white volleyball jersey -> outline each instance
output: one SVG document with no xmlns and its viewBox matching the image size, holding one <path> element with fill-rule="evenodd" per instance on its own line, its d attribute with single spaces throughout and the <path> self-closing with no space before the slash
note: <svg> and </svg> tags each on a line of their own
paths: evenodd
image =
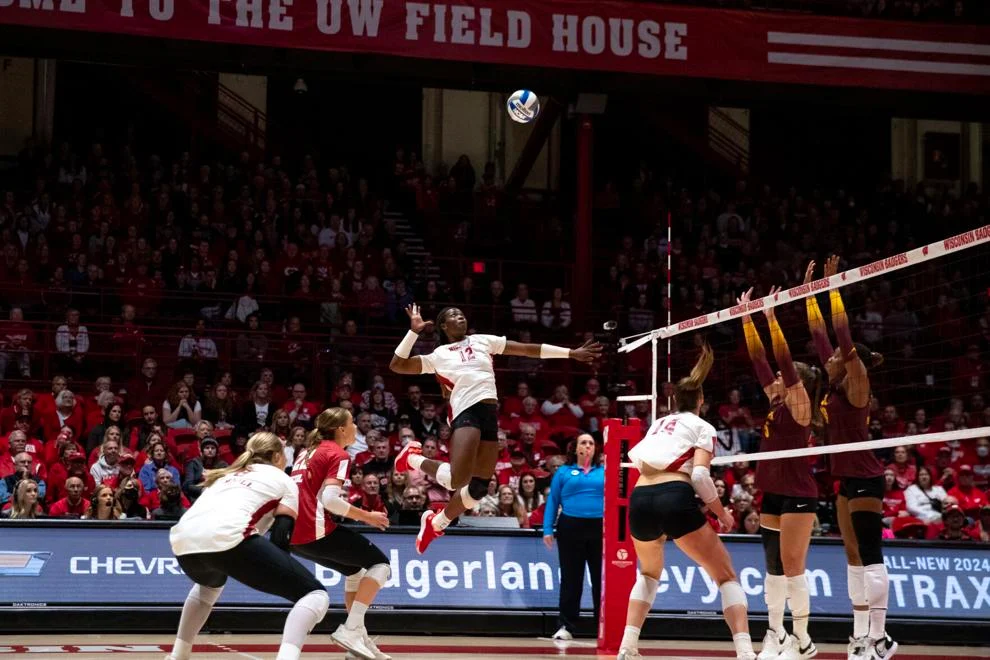
<svg viewBox="0 0 990 660">
<path fill-rule="evenodd" d="M 274 519 L 274 512 L 280 504 L 298 512 L 298 487 L 286 473 L 273 465 L 255 464 L 240 472 L 229 474 L 203 490 L 202 494 L 170 530 L 170 541 L 175 556 L 207 552 L 219 552 L 231 549 L 253 534 L 266 534 Z"/>
<path fill-rule="evenodd" d="M 658 420 L 652 425 L 644 438 L 629 451 L 629 458 L 641 469 L 644 464 L 661 471 L 675 472 L 679 471 L 690 475 L 693 469 L 693 460 L 695 449 L 701 448 L 714 454 L 717 432 L 713 426 L 693 413 L 684 412 L 668 415 Z"/>
<path fill-rule="evenodd" d="M 503 353 L 506 345 L 506 338 L 492 335 L 469 335 L 459 342 L 441 346 L 430 354 L 421 356 L 422 373 L 434 373 L 439 381 L 450 390 L 451 419 L 455 419 L 461 412 L 480 401 L 498 398 L 492 356 Z"/>
</svg>

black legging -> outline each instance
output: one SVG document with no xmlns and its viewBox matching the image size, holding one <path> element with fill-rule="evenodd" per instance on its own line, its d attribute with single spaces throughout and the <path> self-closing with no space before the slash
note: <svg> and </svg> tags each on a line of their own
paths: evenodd
<svg viewBox="0 0 990 660">
<path fill-rule="evenodd" d="M 187 554 L 177 557 L 179 565 L 191 580 L 206 587 L 215 588 L 223 587 L 229 577 L 256 590 L 281 597 L 292 602 L 297 601 L 308 593 L 324 589 L 311 572 L 288 554 L 260 535 L 253 535 L 231 549 L 219 552 Z"/>
<path fill-rule="evenodd" d="M 559 606 L 559 624 L 572 633 L 576 632 L 584 581 L 585 567 L 587 565 L 591 578 L 595 620 L 599 618 L 601 593 L 602 547 L 603 522 L 601 518 L 581 518 L 571 517 L 561 513 L 557 523 L 557 539 L 561 576 Z"/>
<path fill-rule="evenodd" d="M 367 569 L 377 564 L 389 564 L 389 560 L 379 548 L 360 533 L 346 527 L 338 526 L 326 536 L 311 543 L 291 546 L 292 552 L 323 566 L 337 571 L 346 576 L 354 575 L 363 569 Z"/>
</svg>

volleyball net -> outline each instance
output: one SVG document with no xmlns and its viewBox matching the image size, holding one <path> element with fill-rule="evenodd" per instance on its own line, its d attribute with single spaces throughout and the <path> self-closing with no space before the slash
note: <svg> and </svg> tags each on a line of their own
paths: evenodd
<svg viewBox="0 0 990 660">
<path fill-rule="evenodd" d="M 605 590 L 613 605 L 634 578 L 635 560 L 625 520 L 628 498 L 637 476 L 627 454 L 654 421 L 673 409 L 673 384 L 690 373 L 706 343 L 712 347 L 715 359 L 704 383 L 705 402 L 701 414 L 718 430 L 713 476 L 739 477 L 750 471 L 755 461 L 805 457 L 819 485 L 821 533 L 834 532 L 834 486 L 826 456 L 851 451 L 873 450 L 884 466 L 906 459 L 920 471 L 923 466 L 949 491 L 959 468 L 978 459 L 975 449 L 990 433 L 990 224 L 877 259 L 864 250 L 853 248 L 826 272 L 827 252 L 806 279 L 806 259 L 789 254 L 789 267 L 680 283 L 681 321 L 621 339 L 618 351 L 626 359 L 622 369 L 638 393 L 618 397 L 622 422 L 611 422 L 606 431 Z M 812 429 L 809 447 L 772 452 L 761 446 L 770 405 L 763 388 L 792 362 L 799 379 L 813 366 L 820 372 L 814 386 L 809 383 L 806 413 Z M 851 340 L 867 369 L 842 373 L 844 395 L 852 394 L 869 408 L 868 441 L 825 445 L 829 356 Z M 602 649 L 610 648 L 621 633 L 621 621 L 602 617 L 599 642 Z M 714 299 L 723 304 L 695 316 L 684 311 L 710 305 Z M 752 299 L 739 304 L 736 298 L 753 286 Z M 732 508 L 746 508 L 747 495 L 741 495 Z"/>
</svg>

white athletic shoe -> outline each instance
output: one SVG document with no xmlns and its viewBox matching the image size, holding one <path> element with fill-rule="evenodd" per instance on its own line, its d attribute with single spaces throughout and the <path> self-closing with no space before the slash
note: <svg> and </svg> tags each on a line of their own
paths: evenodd
<svg viewBox="0 0 990 660">
<path fill-rule="evenodd" d="M 616 657 L 616 660 L 638 660 L 642 658 L 642 656 L 637 649 L 621 649 Z"/>
<path fill-rule="evenodd" d="M 392 657 L 384 653 L 378 648 L 373 640 L 366 634 L 364 641 L 366 646 L 373 652 L 375 656 L 375 660 L 392 660 Z"/>
<path fill-rule="evenodd" d="M 898 649 L 898 644 L 889 635 L 885 634 L 884 638 L 874 641 L 869 639 L 866 651 L 863 657 L 867 660 L 886 660 L 895 655 Z M 869 644 L 870 640 L 873 644 Z"/>
<path fill-rule="evenodd" d="M 553 634 L 552 639 L 557 640 L 568 641 L 573 640 L 573 635 L 563 626 L 562 626 Z"/>
<path fill-rule="evenodd" d="M 757 660 L 776 660 L 782 650 L 787 640 L 787 636 L 779 638 L 774 630 L 768 629 L 764 637 L 761 650 L 757 657 Z"/>
<path fill-rule="evenodd" d="M 818 654 L 818 650 L 810 638 L 807 645 L 802 647 L 801 643 L 794 634 L 788 636 L 786 641 L 779 655 L 777 656 L 778 660 L 808 660 L 814 657 Z"/>
<path fill-rule="evenodd" d="M 847 648 L 847 660 L 864 660 L 870 642 L 869 638 L 865 636 L 861 637 L 856 637 L 850 636 Z"/>
<path fill-rule="evenodd" d="M 344 624 L 340 624 L 336 630 L 331 635 L 331 639 L 339 646 L 351 652 L 359 658 L 366 660 L 376 660 L 376 657 L 372 650 L 366 645 L 365 640 L 367 636 L 367 630 L 363 627 L 352 629 L 347 628 Z"/>
<path fill-rule="evenodd" d="M 754 652 L 748 652 L 741 654 L 737 654 L 737 660 L 756 660 L 758 655 Z"/>
</svg>

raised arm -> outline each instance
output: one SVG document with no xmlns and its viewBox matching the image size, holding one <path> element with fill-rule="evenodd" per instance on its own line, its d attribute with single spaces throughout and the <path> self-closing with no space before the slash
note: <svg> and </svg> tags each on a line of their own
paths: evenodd
<svg viewBox="0 0 990 660">
<path fill-rule="evenodd" d="M 577 361 L 587 363 L 592 362 L 600 357 L 602 352 L 602 347 L 600 343 L 589 340 L 578 348 L 572 349 L 546 344 L 523 343 L 512 341 L 507 341 L 504 349 L 503 354 L 543 359 L 573 359 Z"/>
<path fill-rule="evenodd" d="M 749 356 L 752 362 L 758 381 L 765 392 L 775 379 L 773 372 L 769 364 L 760 336 L 750 315 L 746 314 L 742 319 L 745 339 Z M 737 298 L 737 304 L 747 304 L 752 299 L 753 287 Z"/>
<path fill-rule="evenodd" d="M 786 390 L 784 400 L 793 418 L 802 426 L 807 426 L 811 420 L 811 410 L 810 399 L 807 391 L 801 382 L 792 358 L 787 341 L 777 321 L 774 308 L 770 307 L 764 311 L 769 324 L 774 355 Z M 771 289 L 770 295 L 776 295 L 782 289 L 779 287 Z"/>
<path fill-rule="evenodd" d="M 411 303 L 405 310 L 410 319 L 410 329 L 397 347 L 391 360 L 389 367 L 393 372 L 405 375 L 418 375 L 423 373 L 423 362 L 419 356 L 410 356 L 413 347 L 418 339 L 421 332 L 433 324 L 432 321 L 424 321 L 421 316 L 419 306 Z"/>
<path fill-rule="evenodd" d="M 844 387 L 847 398 L 852 405 L 861 408 L 869 404 L 870 392 L 870 384 L 867 370 L 859 356 L 852 339 L 848 316 L 838 289 L 833 289 L 830 293 L 832 323 L 843 359 L 846 371 L 846 376 Z M 839 256 L 832 255 L 828 260 L 826 267 L 826 275 L 836 274 Z"/>
<path fill-rule="evenodd" d="M 829 340 L 827 328 L 819 307 L 816 296 L 812 295 L 806 298 L 806 304 L 809 326 L 815 348 L 820 361 L 823 366 L 833 354 L 834 350 Z M 810 260 L 805 274 L 804 283 L 808 284 L 814 279 L 813 274 L 815 262 Z"/>
</svg>

